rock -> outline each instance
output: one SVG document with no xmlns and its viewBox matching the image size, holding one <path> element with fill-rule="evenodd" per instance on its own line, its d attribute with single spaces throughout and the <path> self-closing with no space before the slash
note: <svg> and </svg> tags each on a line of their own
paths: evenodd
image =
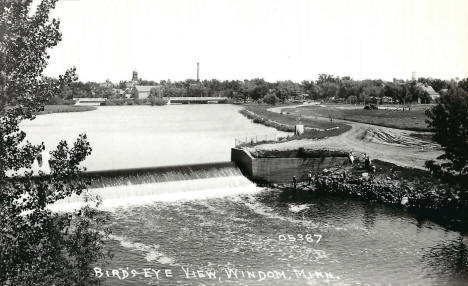
<svg viewBox="0 0 468 286">
<path fill-rule="evenodd" d="M 409 202 L 408 197 L 404 196 L 401 201 L 401 205 L 406 206 Z"/>
</svg>

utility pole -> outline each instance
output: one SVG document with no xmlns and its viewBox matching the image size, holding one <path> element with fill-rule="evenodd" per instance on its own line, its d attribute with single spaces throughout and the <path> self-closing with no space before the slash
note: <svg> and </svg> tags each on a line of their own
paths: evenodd
<svg viewBox="0 0 468 286">
<path fill-rule="evenodd" d="M 197 82 L 199 82 L 199 62 L 197 62 Z"/>
</svg>

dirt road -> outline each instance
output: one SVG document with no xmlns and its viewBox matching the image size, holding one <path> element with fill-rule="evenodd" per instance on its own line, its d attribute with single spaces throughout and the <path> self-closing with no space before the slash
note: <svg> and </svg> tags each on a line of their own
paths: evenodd
<svg viewBox="0 0 468 286">
<path fill-rule="evenodd" d="M 338 136 L 326 138 L 321 140 L 312 140 L 308 139 L 300 140 L 295 140 L 286 142 L 260 145 L 254 147 L 251 149 L 266 150 L 281 150 L 296 149 L 300 147 L 336 150 L 345 150 L 363 154 L 366 153 L 373 159 L 378 159 L 402 166 L 423 169 L 426 160 L 434 159 L 442 153 L 438 145 L 415 138 L 410 136 L 411 133 L 418 133 L 418 132 L 403 130 L 341 120 L 336 120 L 348 124 L 352 127 L 349 131 Z M 330 120 L 326 118 L 316 117 L 320 120 Z"/>
</svg>

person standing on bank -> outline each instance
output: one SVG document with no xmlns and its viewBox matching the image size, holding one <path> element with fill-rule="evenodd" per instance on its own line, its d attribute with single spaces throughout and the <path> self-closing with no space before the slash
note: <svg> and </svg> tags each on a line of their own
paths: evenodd
<svg viewBox="0 0 468 286">
<path fill-rule="evenodd" d="M 308 177 L 308 184 L 311 185 L 312 181 L 312 174 L 309 170 Z"/>
<path fill-rule="evenodd" d="M 293 176 L 292 180 L 294 188 L 295 189 L 296 189 L 297 181 L 296 176 Z"/>
<path fill-rule="evenodd" d="M 348 158 L 349 158 L 349 162 L 352 166 L 354 162 L 354 157 L 353 152 L 350 152 Z"/>
</svg>

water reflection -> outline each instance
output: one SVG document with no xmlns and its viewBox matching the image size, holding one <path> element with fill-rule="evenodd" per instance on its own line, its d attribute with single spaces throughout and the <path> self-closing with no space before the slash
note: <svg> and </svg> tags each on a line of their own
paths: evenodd
<svg viewBox="0 0 468 286">
<path fill-rule="evenodd" d="M 429 248 L 424 254 L 421 259 L 421 261 L 427 264 L 431 267 L 431 272 L 435 272 L 441 274 L 448 274 L 462 281 L 468 282 L 468 249 L 466 241 L 467 239 L 461 234 L 457 239 L 439 242 L 436 246 Z"/>
<path fill-rule="evenodd" d="M 363 223 L 365 227 L 369 230 L 373 228 L 375 224 L 375 222 L 377 215 L 376 213 L 374 204 L 370 203 L 369 204 L 365 204 L 364 206 Z"/>
</svg>

